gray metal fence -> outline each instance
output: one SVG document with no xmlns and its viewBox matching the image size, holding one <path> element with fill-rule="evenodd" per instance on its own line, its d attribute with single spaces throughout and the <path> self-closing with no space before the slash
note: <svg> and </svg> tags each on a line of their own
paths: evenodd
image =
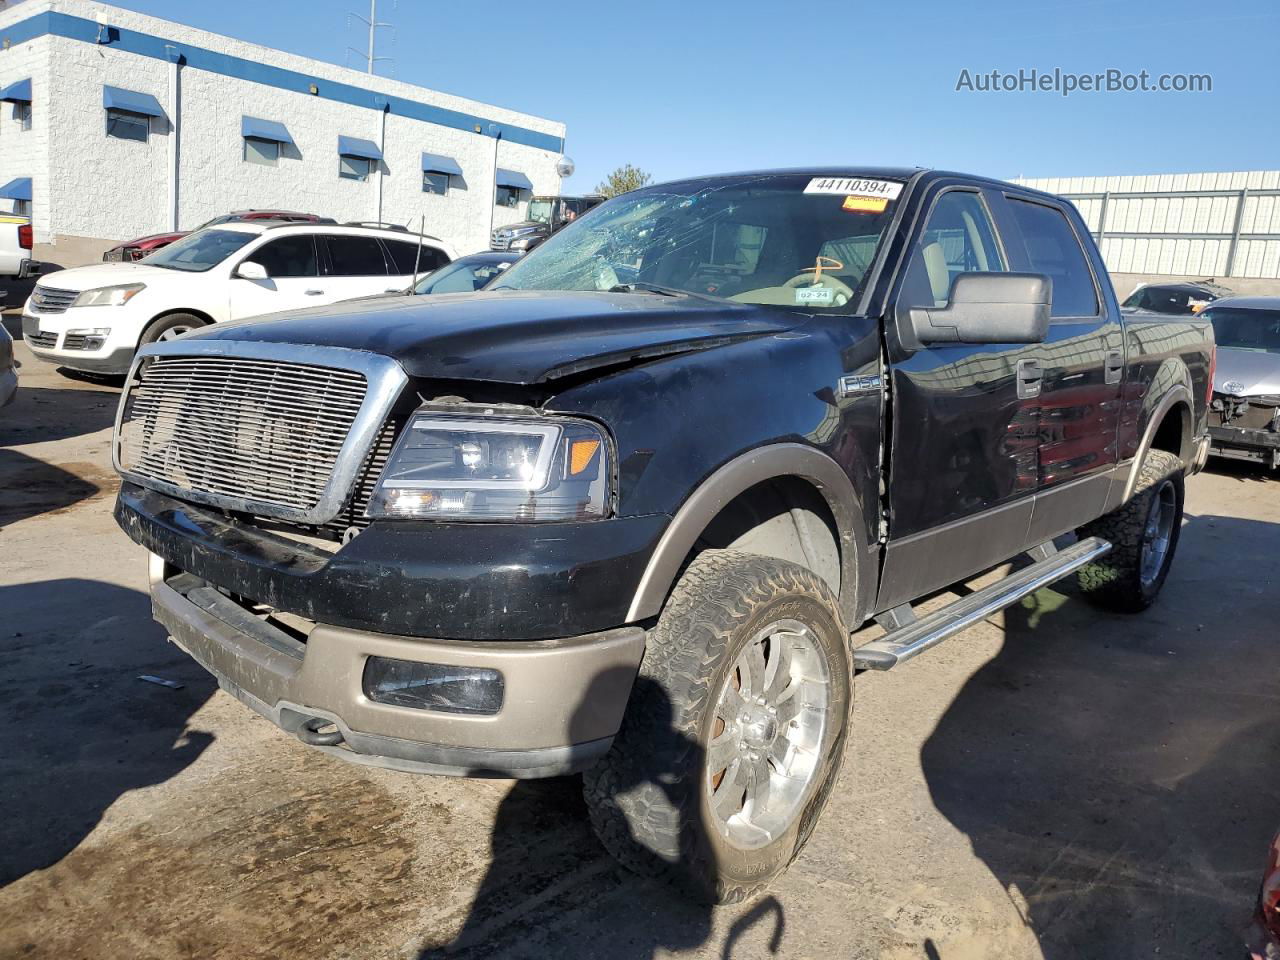
<svg viewBox="0 0 1280 960">
<path fill-rule="evenodd" d="M 1060 195 L 1074 202 L 1098 241 L 1110 272 L 1117 273 L 1280 279 L 1280 171 L 1108 177 L 1019 179 L 1015 182 Z"/>
</svg>

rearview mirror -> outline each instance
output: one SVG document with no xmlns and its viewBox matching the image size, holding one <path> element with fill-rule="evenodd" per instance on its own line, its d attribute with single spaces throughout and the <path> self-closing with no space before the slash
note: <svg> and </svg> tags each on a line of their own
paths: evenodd
<svg viewBox="0 0 1280 960">
<path fill-rule="evenodd" d="M 1052 281 L 1048 276 L 1028 273 L 974 272 L 959 274 L 953 281 L 947 306 L 935 308 L 915 307 L 908 310 L 912 330 L 920 343 L 951 342 L 980 344 L 989 343 L 1039 343 L 1046 338 L 1051 313 Z"/>
<path fill-rule="evenodd" d="M 251 280 L 264 280 L 269 279 L 269 275 L 266 269 L 261 264 L 251 261 L 244 261 L 238 267 L 236 271 L 236 276 L 240 278 Z"/>
</svg>

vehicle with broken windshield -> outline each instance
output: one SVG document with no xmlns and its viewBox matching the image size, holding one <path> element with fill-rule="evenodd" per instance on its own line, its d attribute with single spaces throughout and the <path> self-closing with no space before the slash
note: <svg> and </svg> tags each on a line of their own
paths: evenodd
<svg viewBox="0 0 1280 960">
<path fill-rule="evenodd" d="M 1280 468 L 1280 297 L 1234 297 L 1215 301 L 1204 315 L 1212 324 L 1219 352 L 1209 422 L 1212 455 L 1261 463 L 1271 469 Z"/>
<path fill-rule="evenodd" d="M 121 527 L 150 551 L 154 616 L 229 692 L 316 751 L 405 771 L 464 776 L 542 777 L 581 772 L 591 820 L 605 847 L 633 869 L 675 877 L 712 900 L 735 901 L 754 893 L 796 857 L 822 811 L 850 740 L 854 689 L 1043 585 L 1075 572 L 1085 596 L 1110 610 L 1138 611 L 1157 599 L 1177 546 L 1185 476 L 1204 464 L 1213 347 L 1207 321 L 1123 316 L 1089 233 L 1069 202 L 1015 185 L 942 171 L 852 168 L 707 177 L 637 190 L 608 201 L 518 261 L 484 291 L 353 303 L 211 328 L 142 349 L 126 383 L 115 441 Z M 915 602 L 1024 553 L 1031 561 L 924 616 Z M 870 641 L 859 628 L 875 620 L 885 632 Z"/>
</svg>

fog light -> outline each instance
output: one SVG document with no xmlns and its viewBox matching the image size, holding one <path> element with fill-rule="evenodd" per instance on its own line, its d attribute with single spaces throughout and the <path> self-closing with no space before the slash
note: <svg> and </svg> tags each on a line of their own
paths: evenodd
<svg viewBox="0 0 1280 960">
<path fill-rule="evenodd" d="M 500 712 L 504 695 L 503 675 L 496 670 L 474 667 L 464 667 L 370 656 L 366 663 L 363 675 L 364 695 L 374 702 L 446 713 L 492 715 Z"/>
</svg>

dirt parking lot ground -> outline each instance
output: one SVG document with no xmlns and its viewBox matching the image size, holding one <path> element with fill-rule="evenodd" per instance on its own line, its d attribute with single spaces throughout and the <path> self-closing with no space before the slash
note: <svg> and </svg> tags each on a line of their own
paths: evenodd
<svg viewBox="0 0 1280 960">
<path fill-rule="evenodd" d="M 468 957 L 756 957 L 990 960 L 1001 958 L 1237 957 L 1270 835 L 1280 826 L 1280 704 L 1276 681 L 1280 612 L 1280 483 L 1249 467 L 1217 466 L 1192 481 L 1179 556 L 1161 602 L 1137 619 L 1097 614 L 1066 588 L 1044 591 L 893 674 L 859 678 L 851 744 L 840 787 L 805 853 L 763 900 L 724 909 L 701 908 L 615 867 L 590 834 L 575 780 L 516 783 L 423 778 L 351 765 L 308 750 L 221 692 L 150 620 L 142 552 L 113 525 L 109 435 L 118 389 L 68 378 L 39 363 L 20 345 L 22 394 L 0 417 L 0 796 L 0 958 L 414 958 L 446 951 Z M 180 681 L 178 690 L 137 680 L 142 673 Z"/>
</svg>

